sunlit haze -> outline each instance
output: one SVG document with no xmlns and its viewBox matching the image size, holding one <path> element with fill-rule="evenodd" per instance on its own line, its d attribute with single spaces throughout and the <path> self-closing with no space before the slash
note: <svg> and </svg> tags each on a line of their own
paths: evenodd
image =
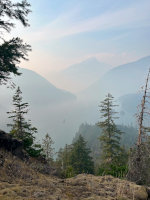
<svg viewBox="0 0 150 200">
<path fill-rule="evenodd" d="M 134 61 L 142 57 L 149 55 L 150 49 L 150 41 L 149 37 L 150 31 L 150 0 L 125 0 L 127 1 L 120 0 L 116 1 L 110 0 L 95 0 L 93 1 L 89 0 L 83 1 L 67 0 L 63 1 L 59 0 L 37 0 L 39 1 L 30 0 L 32 11 L 29 20 L 31 27 L 25 29 L 20 25 L 18 25 L 13 33 L 14 35 L 19 33 L 20 37 L 24 38 L 24 41 L 32 45 L 32 51 L 29 55 L 29 62 L 23 62 L 21 66 L 35 71 L 42 75 L 57 86 L 63 88 L 66 86 L 60 79 L 58 80 L 54 72 L 61 70 L 68 67 L 73 64 L 79 63 L 89 58 L 94 57 L 104 63 L 111 65 L 112 67 Z M 71 84 L 69 88 L 71 91 Z"/>
</svg>

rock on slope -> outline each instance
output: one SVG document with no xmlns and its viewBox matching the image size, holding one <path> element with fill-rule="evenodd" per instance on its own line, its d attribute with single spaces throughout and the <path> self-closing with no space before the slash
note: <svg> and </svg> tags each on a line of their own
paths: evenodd
<svg viewBox="0 0 150 200">
<path fill-rule="evenodd" d="M 100 177 L 91 175 L 83 174 L 77 176 L 73 178 L 67 179 L 61 179 L 51 176 L 46 176 L 35 171 L 31 169 L 28 165 L 24 163 L 16 157 L 12 156 L 10 153 L 1 150 L 0 153 L 0 200 L 134 200 L 146 200 L 148 197 L 148 195 L 145 187 L 139 186 L 133 183 L 108 176 Z"/>
<path fill-rule="evenodd" d="M 23 149 L 23 144 L 20 140 L 19 142 L 18 140 L 13 138 L 12 135 L 8 134 L 1 130 L 0 131 L 0 147 L 5 149 L 18 157 L 23 159 L 24 157 L 25 159 L 25 155 Z"/>
</svg>

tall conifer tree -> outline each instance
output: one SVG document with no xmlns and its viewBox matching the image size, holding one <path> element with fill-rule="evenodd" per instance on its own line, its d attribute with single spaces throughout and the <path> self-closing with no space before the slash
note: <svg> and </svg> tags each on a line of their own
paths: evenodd
<svg viewBox="0 0 150 200">
<path fill-rule="evenodd" d="M 122 133 L 120 130 L 118 130 L 114 121 L 117 117 L 115 117 L 116 111 L 115 113 L 114 109 L 117 105 L 114 104 L 114 97 L 110 94 L 108 94 L 104 100 L 105 101 L 102 101 L 100 106 L 101 118 L 105 119 L 97 124 L 101 129 L 102 127 L 102 134 L 100 138 L 100 140 L 102 148 L 102 159 L 104 163 L 108 163 L 112 164 L 119 161 L 118 160 L 121 152 L 120 142 L 120 138 Z"/>
<path fill-rule="evenodd" d="M 15 109 L 13 111 L 9 112 L 6 112 L 10 115 L 9 118 L 12 118 L 13 122 L 12 124 L 8 124 L 9 127 L 11 127 L 11 131 L 10 133 L 15 137 L 21 140 L 24 138 L 24 128 L 26 127 L 27 123 L 24 116 L 25 115 L 28 113 L 28 105 L 29 107 L 28 103 L 23 103 L 22 100 L 22 93 L 20 89 L 20 87 L 18 87 L 14 96 L 13 97 L 13 105 Z"/>
<path fill-rule="evenodd" d="M 13 102 L 14 110 L 10 112 L 6 112 L 11 116 L 8 117 L 12 119 L 12 123 L 11 124 L 7 124 L 7 126 L 11 127 L 11 129 L 10 134 L 17 139 L 21 140 L 23 142 L 24 148 L 30 155 L 38 155 L 38 151 L 40 153 L 41 150 L 39 145 L 33 145 L 35 137 L 34 134 L 37 133 L 37 130 L 34 126 L 33 128 L 30 120 L 27 121 L 24 116 L 28 113 L 29 109 L 29 104 L 27 103 L 23 103 L 22 94 L 22 93 L 19 87 L 18 87 L 14 96 L 13 97 Z"/>
</svg>

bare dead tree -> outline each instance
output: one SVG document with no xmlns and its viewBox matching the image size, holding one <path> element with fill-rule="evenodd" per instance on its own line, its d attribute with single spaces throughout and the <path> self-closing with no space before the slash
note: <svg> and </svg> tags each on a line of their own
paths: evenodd
<svg viewBox="0 0 150 200">
<path fill-rule="evenodd" d="M 150 178 L 149 174 L 150 170 L 150 155 L 149 138 L 146 134 L 146 130 L 149 130 L 149 127 L 145 127 L 144 125 L 145 117 L 146 114 L 150 115 L 149 111 L 148 113 L 147 111 L 148 107 L 147 106 L 148 98 L 149 98 L 148 94 L 149 86 L 148 88 L 150 77 L 150 68 L 147 76 L 146 81 L 146 82 L 142 99 L 140 107 L 140 112 L 138 115 L 138 122 L 139 128 L 137 142 L 135 146 L 131 149 L 129 159 L 129 163 L 128 168 L 129 168 L 127 176 L 128 179 L 137 183 L 138 184 L 149 184 L 150 182 Z"/>
<path fill-rule="evenodd" d="M 146 101 L 148 89 L 148 84 L 150 76 L 150 68 L 147 76 L 145 87 L 144 92 L 144 94 L 142 99 L 141 108 L 141 112 L 140 112 L 138 120 L 139 124 L 139 131 L 137 143 L 137 146 L 141 145 L 142 141 L 144 126 L 143 127 L 144 113 L 146 108 L 145 103 L 146 105 Z"/>
</svg>

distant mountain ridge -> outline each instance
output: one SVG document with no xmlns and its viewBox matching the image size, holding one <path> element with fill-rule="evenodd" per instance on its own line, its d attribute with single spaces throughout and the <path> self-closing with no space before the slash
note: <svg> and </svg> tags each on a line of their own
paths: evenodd
<svg viewBox="0 0 150 200">
<path fill-rule="evenodd" d="M 92 97 L 93 100 L 97 100 L 103 98 L 107 93 L 111 93 L 113 96 L 118 97 L 126 94 L 138 92 L 141 87 L 145 84 L 145 80 L 149 69 L 150 67 L 150 56 L 148 56 L 133 62 L 116 67 L 110 70 L 101 78 L 81 93 L 87 98 L 88 97 Z"/>
<path fill-rule="evenodd" d="M 31 99 L 31 102 L 35 104 L 43 104 L 60 103 L 72 100 L 75 100 L 76 96 L 71 93 L 67 91 L 56 88 L 56 87 L 43 77 L 35 72 L 34 71 L 22 68 L 19 69 L 19 72 L 23 73 L 22 74 L 21 76 L 14 78 L 13 79 L 16 85 L 19 85 L 24 94 L 26 98 Z"/>
<path fill-rule="evenodd" d="M 91 58 L 90 58 L 79 63 L 71 65 L 71 66 L 61 71 L 65 74 L 72 75 L 77 75 L 74 73 L 76 73 L 80 72 L 79 76 L 88 75 L 88 76 L 91 75 L 87 73 L 91 73 L 96 74 L 98 71 L 103 74 L 103 73 L 109 69 L 107 68 L 111 66 L 110 65 L 103 63 L 99 61 L 94 57 L 93 57 Z"/>
<path fill-rule="evenodd" d="M 69 101 L 73 101 L 77 98 L 73 94 L 67 91 L 56 88 L 56 87 L 43 77 L 37 73 L 31 70 L 22 68 L 19 68 L 19 72 L 22 73 L 20 76 L 12 76 L 12 81 L 15 83 L 16 87 L 20 86 L 22 93 L 23 91 L 23 96 L 25 100 L 34 105 L 46 105 L 66 102 Z M 1 91 L 2 97 L 6 99 L 14 94 L 15 91 L 14 90 L 6 89 L 5 87 L 1 87 Z"/>
<path fill-rule="evenodd" d="M 54 81 L 54 83 L 58 84 L 57 79 L 59 80 L 59 85 L 60 85 L 64 88 L 68 88 L 66 89 L 72 92 L 77 93 L 82 90 L 86 88 L 92 84 L 106 73 L 111 67 L 110 65 L 100 62 L 94 57 L 93 57 L 78 63 L 74 64 L 63 70 L 58 73 L 54 74 L 54 77 L 56 77 Z"/>
</svg>

